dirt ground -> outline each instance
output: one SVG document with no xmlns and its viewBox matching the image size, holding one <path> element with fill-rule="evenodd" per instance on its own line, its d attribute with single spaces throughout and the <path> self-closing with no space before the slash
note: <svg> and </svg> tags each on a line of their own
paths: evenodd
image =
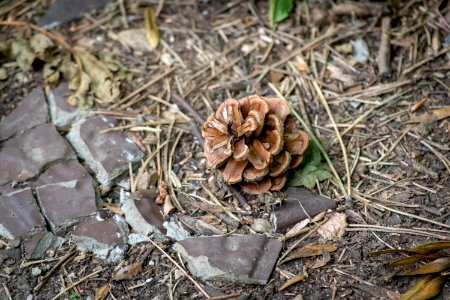
<svg viewBox="0 0 450 300">
<path fill-rule="evenodd" d="M 262 95 L 275 94 L 268 84 L 273 83 L 311 125 L 326 148 L 344 183 L 348 181 L 342 151 L 330 119 L 313 84 L 320 87 L 343 139 L 351 171 L 351 200 L 347 199 L 334 180 L 323 181 L 313 190 L 338 201 L 337 210 L 346 214 L 349 225 L 343 238 L 337 242 L 338 250 L 332 253 L 330 262 L 317 270 L 305 267 L 316 258 L 294 260 L 278 266 L 266 286 L 216 283 L 205 289 L 212 295 L 218 292 L 248 295 L 248 299 L 395 299 L 417 279 L 397 277 L 383 265 L 394 256 L 367 256 L 368 251 L 390 248 L 411 247 L 423 243 L 450 238 L 450 118 L 412 123 L 415 117 L 450 105 L 450 5 L 448 1 L 403 1 L 397 6 L 389 6 L 383 2 L 362 3 L 363 8 L 340 1 L 297 1 L 295 10 L 288 19 L 273 29 L 267 25 L 267 1 L 151 1 L 117 1 L 76 21 L 56 28 L 69 44 L 89 45 L 95 54 L 109 54 L 133 76 L 121 82 L 122 95 L 126 95 L 159 76 L 158 80 L 137 97 L 114 108 L 108 106 L 95 108 L 123 114 L 123 124 L 129 124 L 140 115 L 156 119 L 182 111 L 195 119 L 192 113 L 173 101 L 175 94 L 180 95 L 204 120 L 224 99 L 256 93 Z M 57 298 L 94 299 L 98 288 L 110 282 L 109 299 L 202 299 L 202 294 L 172 263 L 149 243 L 131 247 L 123 263 L 143 262 L 143 271 L 130 279 L 112 282 L 111 275 L 121 266 L 109 266 L 87 253 L 78 253 L 55 272 L 38 291 L 33 292 L 40 278 L 32 275 L 32 267 L 39 267 L 45 274 L 71 246 L 69 242 L 43 260 L 30 264 L 22 258 L 20 249 L 9 249 L 0 243 L 0 299 L 26 299 L 32 293 L 35 299 L 51 299 L 62 289 L 102 267 L 106 269 Z M 173 143 L 172 169 L 181 182 L 176 194 L 187 215 L 200 216 L 208 213 L 200 206 L 192 206 L 192 193 L 208 197 L 205 187 L 232 207 L 241 205 L 222 183 L 216 172 L 207 168 L 201 147 L 189 124 L 163 124 L 160 138 L 179 142 Z M 39 66 L 29 73 L 24 73 L 12 62 L 3 57 L 0 63 L 8 67 L 8 78 L 0 82 L 0 116 L 6 115 L 35 86 L 42 83 Z M 161 40 L 159 48 L 147 53 L 127 49 L 115 36 L 126 28 L 142 28 L 144 6 L 153 6 L 159 13 L 157 19 Z M 279 200 L 279 195 L 245 196 L 250 210 L 238 215 L 243 221 L 235 227 L 231 222 L 223 223 L 229 232 L 250 233 L 251 218 L 266 218 Z M 34 23 L 47 9 L 47 1 L 22 1 L 13 12 L 4 12 L 2 18 L 11 17 Z M 381 23 L 385 17 L 391 17 L 390 60 L 383 47 Z M 306 279 L 280 292 L 278 290 L 290 275 L 307 274 Z M 0 27 L 1 37 L 26 34 L 26 30 L 10 27 Z M 442 293 L 434 299 L 450 299 L 450 282 L 446 282 Z M 118 200 L 118 190 L 114 190 L 104 197 L 114 202 Z M 319 240 L 318 236 L 310 235 L 300 245 Z M 298 240 L 300 236 L 286 242 L 281 253 Z M 125 3 L 127 23 L 118 4 Z M 177 260 L 168 243 L 165 249 Z M 168 106 L 157 99 L 163 99 L 173 105 Z M 162 169 L 156 160 L 151 166 Z M 384 67 L 391 71 L 380 74 Z"/>
</svg>

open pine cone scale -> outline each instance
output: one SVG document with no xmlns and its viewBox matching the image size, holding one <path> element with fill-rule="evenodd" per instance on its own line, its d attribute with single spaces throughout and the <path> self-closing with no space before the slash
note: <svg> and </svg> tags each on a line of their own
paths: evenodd
<svg viewBox="0 0 450 300">
<path fill-rule="evenodd" d="M 208 117 L 202 128 L 202 134 L 204 138 L 204 148 L 208 166 L 219 170 L 228 184 L 240 184 L 246 192 L 253 194 L 263 193 L 270 190 L 274 191 L 281 190 L 286 182 L 286 172 L 296 167 L 301 163 L 309 141 L 308 135 L 304 131 L 300 130 L 295 120 L 290 114 L 289 106 L 281 99 L 261 97 L 254 95 L 239 100 L 228 99 L 223 102 L 215 113 Z"/>
</svg>

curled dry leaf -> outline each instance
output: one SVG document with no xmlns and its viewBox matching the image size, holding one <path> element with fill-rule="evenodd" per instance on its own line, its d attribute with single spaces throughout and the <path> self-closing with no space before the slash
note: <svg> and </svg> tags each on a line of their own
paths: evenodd
<svg viewBox="0 0 450 300">
<path fill-rule="evenodd" d="M 163 214 L 164 216 L 168 216 L 169 214 L 175 210 L 175 208 L 172 203 L 171 199 L 169 195 L 168 194 L 165 198 L 163 206 Z"/>
<path fill-rule="evenodd" d="M 291 278 L 281 286 L 278 290 L 279 292 L 287 288 L 292 285 L 305 279 L 306 277 L 306 276 L 302 274 L 299 274 Z"/>
<path fill-rule="evenodd" d="M 331 261 L 331 255 L 327 252 L 325 252 L 322 258 L 317 259 L 311 263 L 307 263 L 306 266 L 312 268 L 312 269 L 316 269 L 320 268 L 324 266 L 329 262 Z"/>
<path fill-rule="evenodd" d="M 304 154 L 309 144 L 309 137 L 305 132 L 299 129 L 295 119 L 291 116 L 289 107 L 283 100 L 276 98 L 269 98 L 253 95 L 239 100 L 231 99 L 226 100 L 221 104 L 216 112 L 209 116 L 202 128 L 202 135 L 204 139 L 204 148 L 208 166 L 219 170 L 228 184 L 240 184 L 245 192 L 253 194 L 260 194 L 270 190 L 278 191 L 283 188 L 287 180 L 286 174 L 288 170 L 295 168 L 302 162 Z"/>
<path fill-rule="evenodd" d="M 159 205 L 161 205 L 165 203 L 165 200 L 168 195 L 167 186 L 165 182 L 166 181 L 161 180 L 158 185 L 159 190 L 159 194 L 157 198 L 155 199 L 155 203 Z"/>
<path fill-rule="evenodd" d="M 407 292 L 401 296 L 399 300 L 422 300 L 429 299 L 439 294 L 445 282 L 445 276 L 439 276 L 435 277 L 430 275 L 425 277 L 420 280 L 411 288 Z"/>
<path fill-rule="evenodd" d="M 332 240 L 336 241 L 340 239 L 343 235 L 345 232 L 348 225 L 346 221 L 346 217 L 345 214 L 341 213 L 335 213 L 332 217 L 317 230 L 318 234 L 322 236 L 325 240 Z"/>
<path fill-rule="evenodd" d="M 299 249 L 286 258 L 284 261 L 285 262 L 295 259 L 302 258 L 311 257 L 321 255 L 325 253 L 326 252 L 331 253 L 329 252 L 334 252 L 337 248 L 338 247 L 334 244 L 328 244 L 310 243 Z"/>
<path fill-rule="evenodd" d="M 106 299 L 106 298 L 108 294 L 110 289 L 110 285 L 109 284 L 105 284 L 99 288 L 96 292 L 94 300 L 102 300 Z"/>
<path fill-rule="evenodd" d="M 142 263 L 143 262 L 140 261 L 136 262 L 121 268 L 113 275 L 112 279 L 116 281 L 127 279 L 128 279 L 136 275 L 140 272 L 142 271 Z"/>
<path fill-rule="evenodd" d="M 285 234 L 284 239 L 285 240 L 287 240 L 296 236 L 304 232 L 305 227 L 310 223 L 310 219 L 305 219 L 295 225 Z"/>
<path fill-rule="evenodd" d="M 409 122 L 412 123 L 432 123 L 430 122 L 438 121 L 445 118 L 450 117 L 450 106 L 448 106 L 441 108 L 432 110 L 431 113 L 426 113 L 416 116 L 411 117 L 411 118 Z"/>
<path fill-rule="evenodd" d="M 427 274 L 438 273 L 450 268 L 450 257 L 442 257 L 444 258 L 439 258 L 431 262 L 421 266 L 411 271 L 400 274 L 401 276 L 405 276 L 418 275 Z"/>
</svg>

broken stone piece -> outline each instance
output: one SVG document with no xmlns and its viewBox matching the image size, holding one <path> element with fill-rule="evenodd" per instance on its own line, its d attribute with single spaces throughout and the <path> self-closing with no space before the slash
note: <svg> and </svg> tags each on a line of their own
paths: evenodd
<svg viewBox="0 0 450 300">
<path fill-rule="evenodd" d="M 251 284 L 266 284 L 271 274 L 279 255 L 282 245 L 280 241 L 274 239 L 270 239 L 265 235 L 251 234 L 249 235 L 242 235 L 220 236 L 188 238 L 179 242 L 174 245 L 174 249 L 187 261 L 189 270 L 196 276 L 205 281 L 224 281 Z"/>
<path fill-rule="evenodd" d="M 119 261 L 124 255 L 127 248 L 127 232 L 126 225 L 123 219 L 116 215 L 111 214 L 103 210 L 98 212 L 95 216 L 91 216 L 74 227 L 72 235 L 73 241 L 77 244 L 77 249 L 84 252 L 89 251 L 95 255 L 111 263 Z"/>
<path fill-rule="evenodd" d="M 40 228 L 45 227 L 45 222 L 43 216 L 40 214 L 38 206 L 33 196 L 30 188 L 25 188 L 27 189 L 20 190 L 0 196 L 0 210 L 1 214 L 0 223 L 0 236 L 7 239 L 13 240 L 17 239 L 34 230 L 38 230 Z"/>
<path fill-rule="evenodd" d="M 85 217 L 93 213 L 97 210 L 96 203 L 96 196 L 93 184 L 92 178 L 83 166 L 77 160 L 73 160 L 51 166 L 47 171 L 43 173 L 33 185 L 36 189 L 38 201 L 42 209 L 42 211 L 55 233 L 64 228 L 71 226 L 80 221 Z"/>
<path fill-rule="evenodd" d="M 139 161 L 144 155 L 134 143 L 134 142 L 126 137 L 125 133 L 117 131 L 113 131 L 101 133 L 102 130 L 117 126 L 117 122 L 114 118 L 103 116 L 98 116 L 80 120 L 75 123 L 67 136 L 68 139 L 76 150 L 79 156 L 84 159 L 86 163 L 95 174 L 97 179 L 103 187 L 111 187 L 112 180 L 128 169 L 128 163 Z"/>
<path fill-rule="evenodd" d="M 52 124 L 44 124 L 29 130 L 22 135 L 6 141 L 0 151 L 0 185 L 13 181 L 21 182 L 29 179 L 39 174 L 42 168 L 48 164 L 60 160 L 74 158 L 75 154 L 65 139 L 61 137 Z"/>
<path fill-rule="evenodd" d="M 141 193 L 130 195 L 121 189 L 120 199 L 126 222 L 131 226 L 133 233 L 141 234 L 141 237 L 151 234 L 155 234 L 156 238 L 165 239 L 161 233 L 166 233 L 166 230 L 163 226 L 163 220 L 162 207 L 155 204 L 154 199 L 157 195 L 156 192 L 147 194 L 143 194 Z"/>
<path fill-rule="evenodd" d="M 47 96 L 49 107 L 50 114 L 52 123 L 58 128 L 63 129 L 67 128 L 69 125 L 83 117 L 94 114 L 91 111 L 83 110 L 71 105 L 66 101 L 69 96 L 73 94 L 73 92 L 69 90 L 67 82 L 64 81 L 55 88 L 48 91 Z"/>
<path fill-rule="evenodd" d="M 281 206 L 277 209 L 276 209 L 272 215 L 272 220 L 276 232 L 281 233 L 285 233 L 296 224 L 307 218 L 311 217 L 311 218 L 324 211 L 336 208 L 336 202 L 329 198 L 320 195 L 314 194 L 305 189 L 299 188 L 288 188 L 286 191 L 286 197 Z"/>
<path fill-rule="evenodd" d="M 38 125 L 46 123 L 48 119 L 48 109 L 44 93 L 42 87 L 39 86 L 33 89 L 17 107 L 6 117 L 3 120 L 0 124 L 0 141 L 7 139 L 18 133 L 23 132 Z"/>
<path fill-rule="evenodd" d="M 26 255 L 29 259 L 39 259 L 44 257 L 47 250 L 51 249 L 55 249 L 59 247 L 64 243 L 65 239 L 61 237 L 54 236 L 53 233 L 43 230 L 25 239 L 23 243 L 24 251 Z"/>
</svg>

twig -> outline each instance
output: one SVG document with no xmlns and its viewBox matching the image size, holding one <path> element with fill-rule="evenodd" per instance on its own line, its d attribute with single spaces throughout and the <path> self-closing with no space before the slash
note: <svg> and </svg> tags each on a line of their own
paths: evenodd
<svg viewBox="0 0 450 300">
<path fill-rule="evenodd" d="M 391 34 L 391 16 L 386 16 L 382 18 L 381 33 L 381 38 L 378 55 L 377 59 L 379 74 L 381 76 L 386 77 L 390 76 L 391 70 L 391 47 L 390 42 L 391 38 L 390 34 Z"/>
<path fill-rule="evenodd" d="M 13 299 L 7 286 L 5 283 L 2 283 L 4 289 L 7 296 L 9 300 L 13 300 Z"/>
<path fill-rule="evenodd" d="M 450 52 L 450 47 L 447 47 L 438 52 L 434 55 L 424 59 L 417 63 L 404 70 L 402 74 L 404 76 L 418 68 L 423 65 L 446 53 L 449 52 Z"/>
<path fill-rule="evenodd" d="M 275 86 L 271 83 L 269 83 L 269 86 L 277 95 L 279 97 L 287 103 L 292 113 L 302 125 L 305 129 L 313 141 L 317 146 L 323 156 L 327 162 L 340 188 L 345 195 L 347 195 L 347 191 L 346 191 L 341 179 L 336 170 L 331 160 L 323 146 L 310 127 L 308 127 L 306 123 L 298 113 L 291 103 L 287 100 Z"/>
<path fill-rule="evenodd" d="M 204 122 L 204 118 L 190 105 L 184 100 L 181 96 L 174 92 L 171 92 L 172 96 L 172 98 L 177 105 L 178 105 L 184 110 L 200 124 L 201 124 Z"/>
<path fill-rule="evenodd" d="M 166 252 L 156 243 L 151 239 L 148 240 L 165 256 L 193 283 L 206 298 L 210 298 L 207 292 L 203 289 L 201 285 L 192 278 L 175 260 Z"/>
<path fill-rule="evenodd" d="M 51 300 L 55 300 L 59 298 L 62 294 L 69 290 L 73 288 L 84 281 L 105 270 L 107 268 L 102 268 L 82 278 L 73 284 L 72 284 L 63 290 L 51 299 Z"/>
<path fill-rule="evenodd" d="M 229 186 L 230 191 L 234 194 L 236 198 L 242 206 L 245 209 L 249 210 L 250 208 L 246 199 L 238 188 L 232 185 Z"/>
<path fill-rule="evenodd" d="M 42 287 L 49 279 L 52 275 L 59 267 L 63 265 L 64 262 L 76 253 L 76 251 L 75 246 L 72 246 L 68 251 L 53 267 L 42 279 L 42 280 L 38 285 L 37 284 L 33 290 L 35 291 L 35 292 L 40 290 Z"/>
</svg>

